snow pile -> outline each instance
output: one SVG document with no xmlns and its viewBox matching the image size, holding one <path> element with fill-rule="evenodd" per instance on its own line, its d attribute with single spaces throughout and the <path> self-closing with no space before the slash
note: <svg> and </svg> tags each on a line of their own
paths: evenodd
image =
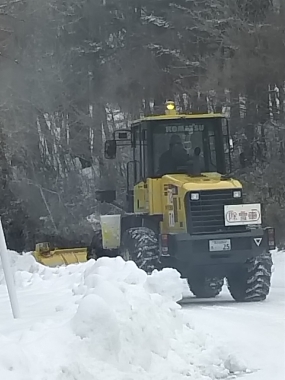
<svg viewBox="0 0 285 380">
<path fill-rule="evenodd" d="M 87 263 L 57 268 L 48 268 L 36 263 L 31 255 L 12 257 L 22 316 L 21 320 L 11 320 L 5 285 L 0 285 L 0 310 L 6 310 L 6 315 L 0 313 L 0 378 L 7 380 L 99 380 L 139 380 L 154 379 L 158 380 L 187 379 L 204 380 L 228 378 L 246 370 L 245 366 L 226 350 L 219 347 L 209 335 L 195 329 L 176 301 L 180 300 L 183 290 L 183 282 L 176 270 L 166 269 L 148 276 L 131 262 L 126 262 L 119 258 L 112 259 L 102 258 L 97 261 L 91 260 Z"/>
</svg>

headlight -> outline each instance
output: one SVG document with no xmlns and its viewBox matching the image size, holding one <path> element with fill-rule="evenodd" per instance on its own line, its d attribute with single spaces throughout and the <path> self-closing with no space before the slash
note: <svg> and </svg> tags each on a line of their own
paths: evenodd
<svg viewBox="0 0 285 380">
<path fill-rule="evenodd" d="M 199 193 L 191 193 L 191 200 L 199 200 Z"/>
<path fill-rule="evenodd" d="M 237 190 L 233 192 L 233 197 L 236 198 L 241 198 L 242 194 L 243 193 L 239 190 Z"/>
</svg>

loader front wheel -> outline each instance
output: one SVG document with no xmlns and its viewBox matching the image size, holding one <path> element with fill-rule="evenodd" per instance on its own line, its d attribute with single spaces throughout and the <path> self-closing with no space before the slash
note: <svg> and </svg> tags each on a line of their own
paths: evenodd
<svg viewBox="0 0 285 380">
<path fill-rule="evenodd" d="M 248 259 L 244 265 L 236 270 L 227 277 L 228 288 L 233 298 L 238 302 L 256 302 L 265 300 L 270 290 L 272 269 L 273 261 L 270 253 L 265 253 L 255 258 Z"/>
<path fill-rule="evenodd" d="M 151 229 L 144 227 L 137 227 L 135 228 L 131 228 L 125 231 L 122 237 L 122 242 L 120 250 L 120 253 L 124 260 L 129 261 L 129 260 L 134 261 L 138 268 L 143 270 L 149 274 L 155 269 L 159 269 L 160 265 L 159 256 L 159 249 L 158 240 L 156 235 Z"/>
<path fill-rule="evenodd" d="M 224 282 L 224 278 L 216 277 L 209 277 L 203 276 L 199 277 L 193 276 L 189 276 L 188 281 L 189 287 L 192 293 L 198 298 L 213 298 L 219 295 L 222 290 L 222 289 Z"/>
</svg>

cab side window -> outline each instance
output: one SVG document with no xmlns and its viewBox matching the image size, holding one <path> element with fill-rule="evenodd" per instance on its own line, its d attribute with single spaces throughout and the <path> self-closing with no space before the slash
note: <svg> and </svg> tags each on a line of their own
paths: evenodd
<svg viewBox="0 0 285 380">
<path fill-rule="evenodd" d="M 147 131 L 146 127 L 142 127 L 141 130 L 141 152 L 142 170 L 141 174 L 142 174 L 141 178 L 147 178 L 148 174 L 148 161 L 147 142 Z"/>
<path fill-rule="evenodd" d="M 134 164 L 133 162 L 134 168 L 134 183 L 136 183 L 138 182 L 140 177 L 141 177 L 141 164 L 140 145 L 140 130 L 139 126 L 134 129 L 134 159 Z"/>
</svg>

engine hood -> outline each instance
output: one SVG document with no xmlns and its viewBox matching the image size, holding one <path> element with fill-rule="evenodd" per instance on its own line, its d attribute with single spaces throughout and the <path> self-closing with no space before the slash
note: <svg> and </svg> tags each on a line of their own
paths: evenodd
<svg viewBox="0 0 285 380">
<path fill-rule="evenodd" d="M 167 178 L 167 181 L 178 187 L 182 188 L 187 191 L 213 190 L 218 189 L 229 189 L 242 188 L 242 184 L 237 180 L 229 178 L 230 179 L 223 179 L 219 173 L 202 173 L 202 175 L 198 177 L 190 176 L 186 174 L 181 174 L 165 175 L 164 178 Z"/>
</svg>

